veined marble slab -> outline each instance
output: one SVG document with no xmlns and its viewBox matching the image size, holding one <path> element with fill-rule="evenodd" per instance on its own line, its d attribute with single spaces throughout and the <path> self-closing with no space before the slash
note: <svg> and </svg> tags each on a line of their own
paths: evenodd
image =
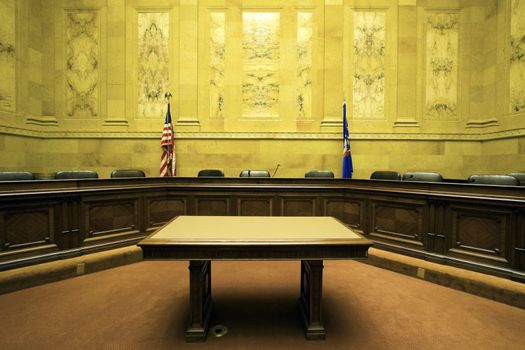
<svg viewBox="0 0 525 350">
<path fill-rule="evenodd" d="M 169 83 L 169 63 L 170 59 L 169 46 L 169 13 L 165 12 L 138 12 L 138 56 L 137 60 L 138 96 L 138 107 L 137 111 L 138 117 L 145 117 L 162 118 L 165 113 L 165 107 L 164 94 L 168 91 Z"/>
<path fill-rule="evenodd" d="M 511 39 L 510 76 L 509 75 L 510 91 L 510 111 L 515 113 L 524 112 L 525 110 L 525 20 L 525 0 L 512 0 L 511 7 L 511 29 L 510 31 Z"/>
<path fill-rule="evenodd" d="M 313 27 L 312 22 L 313 16 L 312 12 L 302 11 L 297 12 L 297 97 L 298 119 L 310 119 L 312 112 L 312 43 Z"/>
<path fill-rule="evenodd" d="M 355 11 L 353 16 L 354 22 L 353 35 L 354 33 L 354 70 L 353 93 L 353 119 L 380 120 L 385 118 L 385 36 L 386 16 L 385 12 L 373 11 Z"/>
<path fill-rule="evenodd" d="M 276 12 L 244 12 L 242 17 L 243 19 L 243 36 L 242 43 L 244 75 L 242 88 L 243 108 L 243 117 L 278 117 L 279 91 L 279 73 L 280 51 L 280 14 Z"/>
<path fill-rule="evenodd" d="M 74 11 L 66 10 L 66 68 L 65 72 L 66 80 L 66 115 L 72 117 L 95 117 L 99 115 L 99 81 L 100 41 L 99 12 L 95 10 L 82 10 Z"/>
<path fill-rule="evenodd" d="M 15 0 L 2 0 L 0 3 L 0 109 L 9 112 L 14 112 L 16 108 L 16 76 L 15 25 Z"/>
<path fill-rule="evenodd" d="M 457 13 L 434 12 L 428 12 L 426 15 L 426 85 L 425 116 L 430 119 L 443 120 L 452 120 L 457 119 L 458 115 L 457 111 L 458 97 L 458 48 L 459 26 L 459 17 Z"/>
<path fill-rule="evenodd" d="M 210 15 L 210 84 L 210 118 L 223 118 L 225 87 L 225 81 L 224 77 L 225 73 L 225 12 L 211 12 Z"/>
</svg>

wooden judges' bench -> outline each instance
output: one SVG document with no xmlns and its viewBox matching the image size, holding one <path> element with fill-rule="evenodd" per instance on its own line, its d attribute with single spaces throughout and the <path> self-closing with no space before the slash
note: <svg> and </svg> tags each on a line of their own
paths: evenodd
<svg viewBox="0 0 525 350">
<path fill-rule="evenodd" d="M 374 247 L 428 260 L 474 270 L 525 282 L 525 187 L 475 185 L 455 183 L 429 183 L 389 181 L 327 179 L 234 178 L 141 178 L 0 182 L 0 270 L 4 270 L 134 244 L 176 215 L 190 215 L 334 216 L 375 242 Z"/>
</svg>

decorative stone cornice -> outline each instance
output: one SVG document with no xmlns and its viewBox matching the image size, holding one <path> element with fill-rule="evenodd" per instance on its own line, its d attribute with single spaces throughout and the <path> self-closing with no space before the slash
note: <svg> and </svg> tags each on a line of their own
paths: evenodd
<svg viewBox="0 0 525 350">
<path fill-rule="evenodd" d="M 470 120 L 466 122 L 466 128 L 485 128 L 490 127 L 499 126 L 498 120 L 495 118 L 490 118 L 492 119 L 480 120 Z"/>
<path fill-rule="evenodd" d="M 459 133 L 455 134 L 435 133 L 351 133 L 351 140 L 402 140 L 433 141 L 480 141 L 493 140 L 525 136 L 525 128 L 511 130 L 494 132 L 474 133 Z M 216 140 L 225 139 L 242 139 L 289 140 L 340 140 L 342 137 L 341 132 L 328 131 L 316 132 L 239 132 L 237 131 L 227 132 L 175 131 L 175 139 L 183 140 L 194 139 L 212 139 Z M 123 132 L 113 131 L 97 131 L 89 132 L 67 131 L 37 130 L 31 130 L 14 127 L 4 126 L 0 126 L 0 134 L 14 135 L 46 139 L 52 139 L 56 138 L 67 139 L 160 139 L 161 132 L 139 132 L 127 131 Z"/>
</svg>

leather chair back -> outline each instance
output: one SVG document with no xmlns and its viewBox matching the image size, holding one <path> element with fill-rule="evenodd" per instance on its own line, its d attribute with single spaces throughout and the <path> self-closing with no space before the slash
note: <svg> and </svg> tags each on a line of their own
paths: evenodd
<svg viewBox="0 0 525 350">
<path fill-rule="evenodd" d="M 467 180 L 467 182 L 473 184 L 496 185 L 503 185 L 518 186 L 520 183 L 516 177 L 508 175 L 471 175 Z"/>
<path fill-rule="evenodd" d="M 332 171 L 328 170 L 311 170 L 305 173 L 305 178 L 334 178 L 334 174 Z"/>
<path fill-rule="evenodd" d="M 517 173 L 509 173 L 508 175 L 516 177 L 519 181 L 521 186 L 525 186 L 525 172 L 521 172 Z"/>
<path fill-rule="evenodd" d="M 405 181 L 409 181 L 430 182 L 442 182 L 443 178 L 441 174 L 433 172 L 408 172 L 403 175 L 402 180 Z"/>
<path fill-rule="evenodd" d="M 89 179 L 98 178 L 98 176 L 97 172 L 90 170 L 72 170 L 70 171 L 58 171 L 55 176 L 55 179 Z"/>
<path fill-rule="evenodd" d="M 371 174 L 370 179 L 377 180 L 401 180 L 401 175 L 399 172 L 393 171 L 375 171 Z"/>
<path fill-rule="evenodd" d="M 111 178 L 136 177 L 145 177 L 145 172 L 139 169 L 118 169 L 111 172 Z"/>
<path fill-rule="evenodd" d="M 0 171 L 0 181 L 13 181 L 30 180 L 34 180 L 35 178 L 33 173 L 26 171 Z"/>
<path fill-rule="evenodd" d="M 216 169 L 203 169 L 205 170 L 200 170 L 198 174 L 198 177 L 224 177 L 224 175 L 223 171 Z"/>
<path fill-rule="evenodd" d="M 242 170 L 239 176 L 242 177 L 271 177 L 270 174 L 271 173 L 267 170 Z"/>
</svg>

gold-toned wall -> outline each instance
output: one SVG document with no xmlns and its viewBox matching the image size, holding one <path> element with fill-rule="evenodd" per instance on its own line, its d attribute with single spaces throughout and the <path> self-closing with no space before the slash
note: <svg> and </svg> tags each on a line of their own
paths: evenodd
<svg viewBox="0 0 525 350">
<path fill-rule="evenodd" d="M 64 169 L 94 169 L 104 178 L 115 168 L 143 168 L 149 176 L 157 176 L 160 162 L 160 137 L 165 111 L 164 91 L 172 92 L 171 108 L 176 136 L 177 175 L 194 177 L 201 168 L 222 168 L 227 176 L 237 176 L 242 169 L 273 169 L 280 163 L 277 177 L 302 177 L 307 169 L 325 168 L 341 176 L 342 146 L 342 99 L 347 101 L 355 178 L 368 178 L 373 170 L 438 171 L 446 178 L 464 178 L 473 173 L 503 173 L 525 170 L 525 104 L 525 67 L 520 40 L 525 33 L 520 20 L 525 18 L 525 0 L 327 0 L 265 1 L 129 0 L 6 0 L 0 8 L 0 42 L 7 42 L 13 50 L 0 53 L 0 124 L 0 169 L 22 169 L 44 174 Z"/>
</svg>

